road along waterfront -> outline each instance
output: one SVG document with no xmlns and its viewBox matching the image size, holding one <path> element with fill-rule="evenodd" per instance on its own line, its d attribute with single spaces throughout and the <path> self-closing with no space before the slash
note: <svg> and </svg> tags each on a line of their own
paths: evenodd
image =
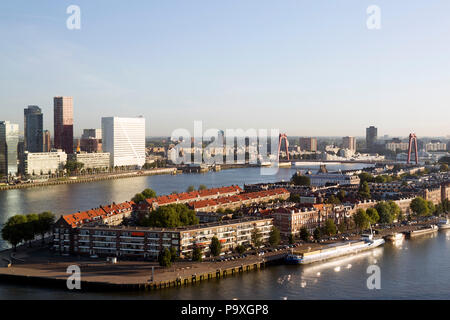
<svg viewBox="0 0 450 320">
<path fill-rule="evenodd" d="M 448 285 L 450 278 L 447 271 L 450 263 L 450 230 L 418 237 L 398 244 L 387 243 L 382 247 L 372 250 L 316 264 L 301 266 L 276 265 L 253 272 L 232 275 L 225 278 L 203 281 L 181 288 L 168 288 L 160 290 L 144 292 L 84 292 L 27 286 L 4 284 L 0 284 L 0 299 L 24 299 L 28 298 L 47 299 L 209 299 L 299 299 L 448 299 L 450 292 Z M 371 275 L 367 273 L 368 266 L 378 265 L 381 273 L 381 289 L 368 290 L 367 279 Z"/>
</svg>

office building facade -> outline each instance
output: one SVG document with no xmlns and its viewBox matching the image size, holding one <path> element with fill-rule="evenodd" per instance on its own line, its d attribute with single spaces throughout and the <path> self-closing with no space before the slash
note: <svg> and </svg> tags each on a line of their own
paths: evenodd
<svg viewBox="0 0 450 320">
<path fill-rule="evenodd" d="M 49 131 L 47 130 L 45 130 L 43 134 L 43 152 L 50 152 L 52 148 L 51 141 L 51 135 Z"/>
<path fill-rule="evenodd" d="M 129 167 L 142 167 L 145 163 L 146 159 L 145 146 L 145 120 L 143 117 L 133 118 L 107 117 L 102 118 L 102 150 L 110 154 L 110 163 L 111 167 L 118 167 L 122 166 Z"/>
<path fill-rule="evenodd" d="M 43 146 L 44 139 L 43 138 L 43 116 L 41 108 L 37 106 L 32 105 L 24 109 L 24 142 L 25 150 L 31 152 L 43 152 L 44 147 Z"/>
<path fill-rule="evenodd" d="M 98 169 L 107 170 L 110 166 L 110 154 L 101 152 L 97 153 L 90 153 L 82 152 L 80 153 L 76 153 L 69 156 L 69 159 L 83 164 L 83 169 Z"/>
<path fill-rule="evenodd" d="M 73 97 L 54 97 L 54 146 L 56 149 L 60 149 L 64 150 L 67 154 L 73 154 Z"/>
<path fill-rule="evenodd" d="M 44 175 L 55 174 L 63 169 L 67 161 L 67 154 L 62 150 L 55 150 L 51 152 L 30 153 L 26 151 L 24 154 L 23 159 L 21 163 L 21 174 L 25 176 L 40 176 Z"/>
<path fill-rule="evenodd" d="M 15 176 L 18 171 L 18 156 L 19 130 L 19 124 L 10 123 L 9 121 L 0 121 L 0 177 L 8 176 L 11 175 Z"/>
<path fill-rule="evenodd" d="M 369 150 L 373 150 L 376 144 L 377 138 L 377 128 L 373 126 L 368 127 L 370 128 L 366 128 L 366 148 Z"/>
</svg>

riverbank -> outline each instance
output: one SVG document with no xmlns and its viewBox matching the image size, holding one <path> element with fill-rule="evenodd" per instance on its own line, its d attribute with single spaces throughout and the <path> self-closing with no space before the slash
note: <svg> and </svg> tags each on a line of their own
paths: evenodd
<svg viewBox="0 0 450 320">
<path fill-rule="evenodd" d="M 227 261 L 209 261 L 203 262 L 177 261 L 169 268 L 163 268 L 156 262 L 119 260 L 116 264 L 111 264 L 103 258 L 92 259 L 88 257 L 56 255 L 47 248 L 38 247 L 30 248 L 21 245 L 17 250 L 11 266 L 6 266 L 11 254 L 11 249 L 0 252 L 0 259 L 3 263 L 0 267 L 0 282 L 22 285 L 33 285 L 56 288 L 67 291 L 67 279 L 71 275 L 67 273 L 67 268 L 74 265 L 79 266 L 81 271 L 81 287 L 82 291 L 101 292 L 132 292 L 156 290 L 173 287 L 183 287 L 197 283 L 213 281 L 224 278 L 242 275 L 265 268 L 269 266 L 282 264 L 286 255 L 290 252 L 290 248 L 265 253 L 264 255 L 249 254 L 245 257 Z M 396 232 L 406 232 L 420 229 L 425 225 L 429 225 L 430 221 L 412 225 L 393 227 L 378 232 L 377 238 Z M 329 243 L 340 242 L 340 240 L 315 243 L 301 243 L 294 249 L 298 251 L 308 251 L 315 250 Z M 360 236 L 354 236 L 349 240 L 356 240 Z"/>
<path fill-rule="evenodd" d="M 138 171 L 123 173 L 114 173 L 101 175 L 89 176 L 81 176 L 69 178 L 51 180 L 43 182 L 25 183 L 13 185 L 0 186 L 0 191 L 8 190 L 21 189 L 40 187 L 68 184 L 83 183 L 95 182 L 97 181 L 112 180 L 128 178 L 157 175 L 172 174 L 177 174 L 177 168 L 162 168 L 160 169 L 155 169 Z"/>
</svg>

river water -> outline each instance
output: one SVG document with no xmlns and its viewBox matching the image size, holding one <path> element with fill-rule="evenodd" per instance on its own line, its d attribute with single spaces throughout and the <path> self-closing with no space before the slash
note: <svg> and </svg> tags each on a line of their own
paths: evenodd
<svg viewBox="0 0 450 320">
<path fill-rule="evenodd" d="M 323 263 L 306 266 L 274 266 L 261 271 L 198 284 L 180 289 L 173 288 L 145 293 L 83 293 L 43 288 L 0 284 L 0 299 L 172 299 L 351 299 L 446 299 L 450 298 L 448 269 L 450 265 L 450 232 L 440 232 L 433 235 L 426 235 L 412 240 L 408 240 L 396 246 L 388 243 L 373 250 Z M 128 200 L 136 193 L 150 187 L 160 194 L 185 191 L 189 185 L 214 187 L 238 184 L 288 180 L 297 168 L 279 169 L 275 175 L 261 175 L 260 168 L 245 168 L 198 174 L 186 174 L 175 176 L 153 176 L 80 184 L 62 185 L 38 188 L 4 191 L 0 192 L 0 223 L 4 223 L 11 215 L 49 210 L 58 215 L 89 209 L 103 204 Z M 373 264 L 380 268 L 381 289 L 368 290 L 367 283 L 368 276 L 367 268 Z M 366 165 L 347 164 L 345 165 L 327 165 L 329 170 L 358 168 Z M 316 171 L 317 166 L 307 165 L 301 169 L 309 168 Z"/>
</svg>

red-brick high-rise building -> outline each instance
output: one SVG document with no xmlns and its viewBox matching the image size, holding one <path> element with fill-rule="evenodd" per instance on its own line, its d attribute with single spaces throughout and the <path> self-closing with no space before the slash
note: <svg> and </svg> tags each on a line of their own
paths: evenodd
<svg viewBox="0 0 450 320">
<path fill-rule="evenodd" d="M 54 100 L 54 148 L 63 150 L 68 154 L 73 154 L 73 97 L 55 97 Z"/>
</svg>

